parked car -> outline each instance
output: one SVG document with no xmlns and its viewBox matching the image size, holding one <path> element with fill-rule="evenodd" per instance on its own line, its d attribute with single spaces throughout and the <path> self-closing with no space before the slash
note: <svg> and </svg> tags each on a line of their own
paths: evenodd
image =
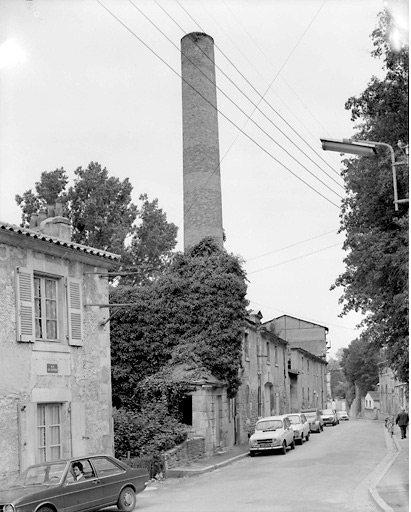
<svg viewBox="0 0 411 512">
<path fill-rule="evenodd" d="M 252 458 L 256 453 L 273 450 L 280 450 L 282 454 L 286 454 L 288 446 L 292 449 L 295 449 L 294 433 L 288 415 L 282 415 L 278 416 L 272 416 L 263 418 L 257 421 L 254 434 L 249 438 L 249 453 Z"/>
<path fill-rule="evenodd" d="M 289 414 L 288 417 L 290 420 L 292 428 L 294 432 L 294 438 L 295 442 L 302 445 L 304 441 L 309 441 L 310 436 L 310 432 L 309 423 L 304 413 L 296 413 L 294 414 Z"/>
<path fill-rule="evenodd" d="M 325 409 L 321 412 L 322 420 L 323 418 L 324 425 L 332 425 L 334 426 L 340 423 L 339 422 L 335 409 Z"/>
<path fill-rule="evenodd" d="M 135 469 L 108 455 L 97 455 L 88 457 L 75 458 L 53 462 L 47 462 L 30 466 L 17 479 L 8 489 L 0 492 L 0 510 L 6 512 L 13 512 L 90 511 L 97 510 L 108 506 L 117 505 L 119 510 L 130 512 L 136 507 L 136 493 L 143 491 L 149 476 L 146 469 Z"/>
<path fill-rule="evenodd" d="M 320 410 L 316 408 L 313 408 L 309 409 L 305 409 L 300 412 L 304 413 L 309 423 L 310 432 L 315 432 L 319 433 L 323 431 L 324 422 L 323 421 Z"/>
<path fill-rule="evenodd" d="M 346 411 L 337 411 L 337 416 L 338 420 L 348 421 L 349 419 L 349 417 Z"/>
</svg>

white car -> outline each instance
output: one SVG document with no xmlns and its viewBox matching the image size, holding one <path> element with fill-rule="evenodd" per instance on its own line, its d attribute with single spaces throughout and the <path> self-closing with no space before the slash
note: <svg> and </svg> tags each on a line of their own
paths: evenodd
<svg viewBox="0 0 411 512">
<path fill-rule="evenodd" d="M 337 411 L 337 418 L 340 420 L 349 421 L 349 417 L 346 411 Z"/>
<path fill-rule="evenodd" d="M 282 454 L 286 454 L 288 446 L 292 449 L 295 449 L 294 432 L 291 427 L 291 423 L 288 415 L 281 415 L 279 416 L 272 416 L 263 418 L 257 421 L 254 434 L 249 438 L 249 451 L 251 458 L 257 454 L 255 453 L 274 450 L 280 450 Z"/>
<path fill-rule="evenodd" d="M 296 413 L 294 414 L 289 414 L 288 416 L 290 420 L 292 428 L 294 432 L 294 438 L 295 442 L 302 445 L 304 441 L 309 441 L 310 435 L 310 428 L 309 423 L 304 413 Z"/>
</svg>

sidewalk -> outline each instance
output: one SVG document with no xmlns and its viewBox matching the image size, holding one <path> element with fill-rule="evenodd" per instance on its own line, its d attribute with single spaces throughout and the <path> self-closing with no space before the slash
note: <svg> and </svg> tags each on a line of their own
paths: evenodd
<svg viewBox="0 0 411 512">
<path fill-rule="evenodd" d="M 384 474 L 377 484 L 375 488 L 377 495 L 373 501 L 379 511 L 386 512 L 409 512 L 409 438 L 401 439 L 398 426 L 391 441 L 394 443 L 394 454 Z"/>
<path fill-rule="evenodd" d="M 184 466 L 171 469 L 167 472 L 167 478 L 172 478 L 198 475 L 223 467 L 243 458 L 248 456 L 249 450 L 248 442 L 243 444 L 234 446 L 217 454 L 197 460 L 196 461 Z"/>
</svg>

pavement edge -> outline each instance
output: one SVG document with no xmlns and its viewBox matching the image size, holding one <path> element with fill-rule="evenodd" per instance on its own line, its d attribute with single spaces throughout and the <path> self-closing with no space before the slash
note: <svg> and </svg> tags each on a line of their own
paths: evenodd
<svg viewBox="0 0 411 512">
<path fill-rule="evenodd" d="M 199 475 L 215 470 L 233 463 L 236 461 L 246 457 L 249 455 L 248 452 L 238 455 L 226 460 L 219 463 L 201 468 L 191 469 L 186 468 L 182 469 L 170 469 L 167 473 L 167 478 L 180 478 L 185 476 L 190 477 Z"/>
<path fill-rule="evenodd" d="M 384 427 L 385 438 L 386 444 L 389 451 L 385 458 L 386 460 L 383 467 L 381 472 L 378 476 L 376 480 L 369 486 L 368 491 L 369 496 L 373 504 L 378 511 L 383 512 L 395 512 L 393 508 L 390 506 L 382 499 L 377 490 L 377 486 L 386 474 L 399 455 L 402 449 L 395 436 L 390 437 L 388 432 Z M 390 452 L 390 441 L 394 441 L 393 442 L 395 448 L 394 451 Z"/>
</svg>

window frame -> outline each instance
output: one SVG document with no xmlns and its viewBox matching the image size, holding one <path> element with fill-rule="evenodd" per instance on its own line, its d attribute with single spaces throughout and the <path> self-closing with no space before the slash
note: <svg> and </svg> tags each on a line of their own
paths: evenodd
<svg viewBox="0 0 411 512">
<path fill-rule="evenodd" d="M 40 463 L 45 462 L 53 462 L 62 458 L 63 448 L 63 412 L 62 403 L 54 402 L 49 403 L 37 403 L 36 414 L 36 462 Z M 50 430 L 57 427 L 58 431 L 58 443 L 52 444 L 53 433 Z M 58 414 L 58 423 L 52 423 L 52 408 L 57 408 Z M 51 455 L 53 448 L 58 448 L 58 455 L 56 459 Z M 41 417 L 41 410 L 44 410 L 44 423 L 40 423 Z M 40 445 L 41 436 L 44 440 L 44 445 Z M 44 460 L 41 454 L 42 450 L 44 450 Z M 41 428 L 43 431 L 43 436 L 40 432 Z"/>
</svg>

